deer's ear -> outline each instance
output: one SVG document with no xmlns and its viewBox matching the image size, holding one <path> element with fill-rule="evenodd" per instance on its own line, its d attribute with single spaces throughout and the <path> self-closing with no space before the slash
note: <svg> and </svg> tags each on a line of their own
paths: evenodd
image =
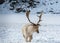
<svg viewBox="0 0 60 43">
<path fill-rule="evenodd" d="M 40 26 L 42 25 L 38 24 L 36 25 Z"/>
</svg>

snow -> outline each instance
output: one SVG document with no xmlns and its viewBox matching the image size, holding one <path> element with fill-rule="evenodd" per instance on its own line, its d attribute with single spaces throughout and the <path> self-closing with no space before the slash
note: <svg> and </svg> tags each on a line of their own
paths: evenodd
<svg viewBox="0 0 60 43">
<path fill-rule="evenodd" d="M 55 13 L 60 14 L 60 0 L 43 0 L 45 1 L 41 0 L 36 0 L 41 2 L 39 3 L 41 4 L 38 4 L 36 8 L 31 8 L 33 9 L 29 8 L 27 9 L 30 9 L 32 12 L 38 12 L 43 10 L 45 13 L 52 13 L 52 12 L 48 12 L 50 11 L 54 11 L 53 12 L 54 13 L 57 14 Z M 15 13 L 15 10 L 9 10 L 10 6 L 10 2 L 9 4 L 8 1 L 4 3 L 5 4 L 0 5 L 0 14 L 10 14 L 8 13 L 12 14 Z M 17 5 L 16 7 L 19 8 L 17 7 L 21 7 Z M 47 5 L 42 4 L 45 3 Z M 24 7 L 26 5 L 21 6 Z M 52 6 L 51 4 L 52 2 Z M 57 2 L 57 3 L 56 4 L 56 2 Z M 38 11 L 36 11 L 36 10 L 37 10 Z M 7 13 L 7 11 L 8 11 L 8 12 Z"/>
<path fill-rule="evenodd" d="M 39 34 L 35 33 L 33 34 L 33 38 L 31 43 L 60 43 L 60 14 L 52 14 L 48 11 L 52 10 L 51 8 L 53 8 L 54 13 L 55 11 L 55 13 L 59 13 L 60 11 L 60 0 L 47 0 L 43 1 L 41 0 L 41 2 L 37 7 L 37 8 L 30 9 L 31 11 L 30 16 L 30 20 L 35 23 L 37 23 L 38 19 L 36 12 L 42 11 L 42 10 L 47 14 L 43 14 L 42 18 L 41 25 L 39 28 Z M 21 30 L 23 26 L 27 23 L 29 23 L 29 21 L 27 19 L 25 15 L 26 14 L 22 12 L 20 13 L 15 13 L 15 10 L 11 11 L 13 10 L 9 10 L 10 6 L 9 5 L 10 3 L 5 2 L 4 4 L 0 5 L 0 43 L 26 43 L 22 35 Z M 42 4 L 44 2 L 47 1 L 46 4 L 46 6 Z M 50 3 L 55 3 L 52 5 L 50 5 Z M 58 3 L 55 2 L 58 1 Z"/>
<path fill-rule="evenodd" d="M 1 17 L 0 22 L 0 42 L 3 43 L 25 43 L 25 41 L 22 35 L 22 34 L 21 30 L 23 26 L 27 23 L 29 23 L 25 15 L 11 14 L 7 15 L 0 15 L 0 19 Z M 41 27 L 40 25 L 39 30 L 40 33 L 39 34 L 35 33 L 33 34 L 33 38 L 31 43 L 60 43 L 60 28 L 59 30 L 60 26 L 60 19 L 59 21 L 60 15 L 53 15 L 55 14 L 50 15 L 44 14 L 42 17 Z M 35 15 L 30 14 L 30 18 L 32 22 L 36 22 L 37 22 L 37 18 L 38 19 L 35 13 Z M 1 21 L 1 19 L 2 19 L 2 20 Z M 6 21 L 5 22 L 5 20 L 6 20 Z M 34 20 L 35 20 L 36 21 L 34 21 Z M 3 22 L 2 23 L 2 21 L 3 21 Z"/>
</svg>

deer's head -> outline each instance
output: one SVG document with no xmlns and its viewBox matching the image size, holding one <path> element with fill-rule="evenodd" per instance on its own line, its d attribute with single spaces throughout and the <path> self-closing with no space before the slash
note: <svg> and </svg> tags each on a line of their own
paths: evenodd
<svg viewBox="0 0 60 43">
<path fill-rule="evenodd" d="M 38 23 L 34 23 L 30 21 L 29 17 L 30 11 L 27 11 L 26 14 L 26 16 L 28 20 L 31 24 L 32 27 L 33 25 L 33 30 L 38 33 L 39 33 L 39 29 L 38 29 L 40 25 L 39 23 L 41 22 L 42 12 L 41 13 L 39 16 L 36 16 L 40 19 L 36 22 Z"/>
</svg>

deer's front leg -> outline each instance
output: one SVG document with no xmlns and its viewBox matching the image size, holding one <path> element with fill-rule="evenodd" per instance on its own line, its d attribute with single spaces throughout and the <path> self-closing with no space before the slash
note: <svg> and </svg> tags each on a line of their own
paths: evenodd
<svg viewBox="0 0 60 43">
<path fill-rule="evenodd" d="M 32 35 L 26 37 L 26 42 L 31 42 L 32 38 Z"/>
</svg>

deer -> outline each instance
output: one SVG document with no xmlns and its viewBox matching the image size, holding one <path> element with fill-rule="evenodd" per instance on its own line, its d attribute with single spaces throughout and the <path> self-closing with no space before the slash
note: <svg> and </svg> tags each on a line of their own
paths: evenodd
<svg viewBox="0 0 60 43">
<path fill-rule="evenodd" d="M 43 13 L 41 11 L 41 15 L 38 16 L 39 19 L 37 23 L 30 22 L 32 21 L 29 19 L 29 17 L 30 11 L 26 11 L 26 16 L 28 20 L 30 23 L 31 24 L 25 24 L 22 29 L 22 33 L 24 38 L 25 38 L 26 42 L 31 42 L 31 41 L 33 37 L 32 36 L 34 32 L 40 33 L 39 32 L 39 28 L 40 24 L 38 24 L 42 21 L 41 20 Z"/>
</svg>

